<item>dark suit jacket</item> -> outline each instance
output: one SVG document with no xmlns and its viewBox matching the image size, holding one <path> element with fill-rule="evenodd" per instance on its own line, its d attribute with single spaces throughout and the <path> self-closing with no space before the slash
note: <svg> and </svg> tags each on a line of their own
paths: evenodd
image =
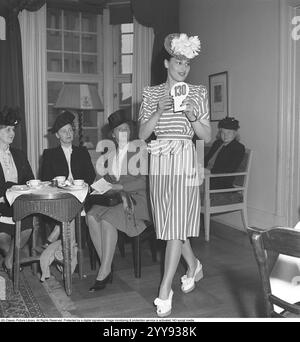
<svg viewBox="0 0 300 342">
<path fill-rule="evenodd" d="M 225 146 L 223 146 L 219 153 L 211 170 L 211 174 L 222 173 L 228 173 L 235 172 L 239 166 L 244 156 L 245 150 L 244 145 L 240 143 L 236 140 L 234 140 Z M 225 188 L 229 188 L 233 186 L 234 177 L 220 177 L 211 179 L 210 188 L 212 189 Z M 213 143 L 211 148 L 205 157 L 205 167 L 207 166 L 208 162 L 223 142 L 220 138 Z"/>
<path fill-rule="evenodd" d="M 25 154 L 21 150 L 10 148 L 10 151 L 14 160 L 17 169 L 18 175 L 18 184 L 25 184 L 29 180 L 34 178 L 33 172 Z M 0 164 L 0 197 L 5 197 L 6 190 L 12 186 L 17 183 L 11 182 L 6 182 L 5 179 L 1 163 Z M 12 217 L 13 212 L 12 211 L 12 207 L 7 203 L 0 203 L 0 215 L 3 216 Z"/>
<path fill-rule="evenodd" d="M 59 147 L 44 150 L 42 158 L 41 177 L 42 181 L 48 181 L 52 180 L 55 176 L 63 176 L 68 177 L 69 171 L 67 161 L 65 155 L 61 146 L 57 146 Z M 82 147 L 72 146 L 71 163 L 71 169 L 74 179 L 84 179 L 87 184 L 92 184 L 94 180 L 96 175 L 91 159 L 90 155 L 86 148 Z"/>
</svg>

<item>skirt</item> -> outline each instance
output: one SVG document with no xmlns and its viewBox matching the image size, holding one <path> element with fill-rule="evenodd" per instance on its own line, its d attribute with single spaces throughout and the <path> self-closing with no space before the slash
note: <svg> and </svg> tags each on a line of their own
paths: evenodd
<svg viewBox="0 0 300 342">
<path fill-rule="evenodd" d="M 139 217 L 135 216 L 135 218 L 129 217 L 125 214 L 122 203 L 112 207 L 108 207 L 99 205 L 93 205 L 87 214 L 87 217 L 90 216 L 94 217 L 95 220 L 100 223 L 101 220 L 107 221 L 109 223 L 118 230 L 123 232 L 127 235 L 131 237 L 136 236 L 143 232 L 146 227 L 144 220 L 150 219 L 147 217 Z M 138 213 L 138 209 L 136 208 L 136 212 Z"/>
<path fill-rule="evenodd" d="M 156 229 L 157 238 L 163 240 L 185 240 L 190 237 L 195 237 L 199 236 L 200 226 L 200 211 L 201 213 L 199 181 L 197 169 L 197 158 L 195 149 L 191 140 L 186 140 L 183 142 L 179 140 L 177 144 L 172 141 L 172 146 L 171 150 L 165 149 L 166 153 L 151 153 L 150 164 L 150 175 L 149 179 L 152 214 Z"/>
</svg>

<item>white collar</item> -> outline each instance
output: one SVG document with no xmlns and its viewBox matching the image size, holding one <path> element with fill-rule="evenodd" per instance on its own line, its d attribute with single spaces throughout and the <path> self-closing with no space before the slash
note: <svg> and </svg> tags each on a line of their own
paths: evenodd
<svg viewBox="0 0 300 342">
<path fill-rule="evenodd" d="M 61 146 L 64 151 L 68 151 L 72 152 L 72 145 L 71 145 L 68 147 L 61 145 Z"/>
<path fill-rule="evenodd" d="M 6 154 L 10 153 L 9 145 L 8 144 L 5 150 L 1 149 L 0 150 L 1 153 L 8 153 Z"/>
</svg>

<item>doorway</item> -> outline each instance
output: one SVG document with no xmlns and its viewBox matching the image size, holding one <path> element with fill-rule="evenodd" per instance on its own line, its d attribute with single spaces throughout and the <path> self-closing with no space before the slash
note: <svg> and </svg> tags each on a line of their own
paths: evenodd
<svg viewBox="0 0 300 342">
<path fill-rule="evenodd" d="M 299 220 L 300 194 L 300 39 L 294 39 L 292 32 L 295 26 L 293 23 L 293 18 L 300 16 L 300 0 L 280 0 L 280 21 L 281 25 L 280 36 L 280 76 L 279 99 L 278 141 L 277 196 L 277 215 L 282 218 L 280 224 L 293 227 Z"/>
</svg>

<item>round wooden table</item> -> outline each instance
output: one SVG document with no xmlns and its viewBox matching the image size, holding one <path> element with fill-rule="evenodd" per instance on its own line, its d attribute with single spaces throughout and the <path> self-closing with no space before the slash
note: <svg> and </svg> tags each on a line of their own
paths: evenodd
<svg viewBox="0 0 300 342">
<path fill-rule="evenodd" d="M 81 237 L 80 216 L 83 205 L 76 197 L 69 193 L 60 191 L 52 192 L 40 194 L 38 193 L 24 194 L 15 199 L 13 206 L 13 218 L 16 223 L 16 225 L 14 259 L 14 291 L 18 290 L 19 284 L 20 254 L 20 244 L 21 220 L 30 215 L 37 214 L 45 215 L 62 223 L 62 246 L 64 261 L 64 278 L 65 288 L 67 295 L 71 295 L 72 289 L 71 258 L 71 231 L 70 222 L 75 218 L 75 225 L 78 247 L 78 255 L 79 275 L 82 279 L 82 252 Z M 33 262 L 39 259 L 35 256 L 28 258 L 27 262 Z"/>
</svg>

